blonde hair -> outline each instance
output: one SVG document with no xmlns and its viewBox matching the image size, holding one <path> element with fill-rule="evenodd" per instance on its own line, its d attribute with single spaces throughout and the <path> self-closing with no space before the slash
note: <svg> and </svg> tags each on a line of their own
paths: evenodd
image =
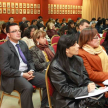
<svg viewBox="0 0 108 108">
<path fill-rule="evenodd" d="M 46 36 L 46 32 L 45 32 L 41 30 L 35 30 L 33 36 L 33 40 L 36 45 L 37 43 L 36 39 L 39 39 L 41 37 L 45 37 Z"/>
<path fill-rule="evenodd" d="M 52 28 L 54 24 L 53 22 L 48 22 L 47 26 L 47 30 L 53 29 Z"/>
</svg>

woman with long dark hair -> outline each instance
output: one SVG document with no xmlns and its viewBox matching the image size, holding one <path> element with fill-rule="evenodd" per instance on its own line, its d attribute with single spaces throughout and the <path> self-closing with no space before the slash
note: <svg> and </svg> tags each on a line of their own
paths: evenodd
<svg viewBox="0 0 108 108">
<path fill-rule="evenodd" d="M 87 70 L 86 72 L 85 68 L 83 64 L 83 60 L 80 57 L 76 56 L 78 54 L 79 46 L 77 43 L 77 39 L 74 34 L 73 36 L 72 34 L 70 35 L 65 35 L 61 36 L 58 42 L 57 47 L 57 51 L 54 57 L 54 58 L 51 63 L 49 68 L 49 72 L 48 74 L 52 84 L 54 87 L 54 92 L 52 98 L 52 103 L 53 101 L 54 108 L 83 108 L 90 107 L 103 108 L 103 106 L 101 102 L 100 101 L 96 101 L 89 98 L 81 99 L 75 99 L 76 97 L 88 95 L 88 93 L 89 93 L 96 89 L 94 88 L 96 87 L 95 83 L 91 82 L 88 77 Z"/>
<path fill-rule="evenodd" d="M 73 20 L 69 20 L 68 25 L 68 34 L 76 33 L 74 22 Z"/>
</svg>

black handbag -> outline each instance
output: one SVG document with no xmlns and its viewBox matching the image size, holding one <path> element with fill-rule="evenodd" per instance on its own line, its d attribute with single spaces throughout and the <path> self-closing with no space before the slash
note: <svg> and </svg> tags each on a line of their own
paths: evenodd
<svg viewBox="0 0 108 108">
<path fill-rule="evenodd" d="M 88 97 L 84 99 L 81 100 L 79 104 L 79 108 L 88 108 L 86 107 L 90 108 L 88 107 L 93 108 L 106 108 L 104 107 L 105 105 L 105 99 L 104 94 L 99 94 L 101 95 L 98 95 L 94 97 Z"/>
</svg>

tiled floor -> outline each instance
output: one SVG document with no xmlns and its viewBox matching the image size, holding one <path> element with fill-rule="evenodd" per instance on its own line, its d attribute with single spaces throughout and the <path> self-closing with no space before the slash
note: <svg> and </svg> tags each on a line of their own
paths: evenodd
<svg viewBox="0 0 108 108">
<path fill-rule="evenodd" d="M 2 103 L 1 108 L 20 108 L 19 104 L 18 103 L 18 99 L 6 96 L 4 96 Z M 35 93 L 33 93 L 33 98 L 32 96 L 34 107 L 35 108 L 40 108 L 40 103 L 41 105 L 40 101 L 40 97 L 39 92 L 37 89 Z M 1 90 L 0 92 L 0 97 L 1 95 Z M 14 95 L 16 95 L 15 92 Z"/>
</svg>

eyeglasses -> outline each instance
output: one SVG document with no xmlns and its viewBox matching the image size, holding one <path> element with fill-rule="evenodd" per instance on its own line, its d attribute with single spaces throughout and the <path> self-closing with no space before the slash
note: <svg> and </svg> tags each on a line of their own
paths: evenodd
<svg viewBox="0 0 108 108">
<path fill-rule="evenodd" d="M 98 39 L 100 37 L 96 36 L 92 39 Z"/>
<path fill-rule="evenodd" d="M 20 32 L 21 33 L 23 31 L 19 30 L 15 30 L 8 33 L 16 33 Z"/>
</svg>

